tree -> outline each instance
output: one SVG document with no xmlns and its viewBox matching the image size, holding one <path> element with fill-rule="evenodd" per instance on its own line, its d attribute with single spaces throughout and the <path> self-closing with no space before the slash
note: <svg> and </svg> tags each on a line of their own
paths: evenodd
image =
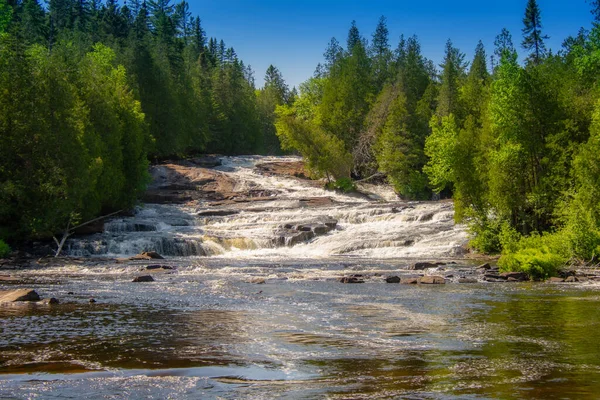
<svg viewBox="0 0 600 400">
<path fill-rule="evenodd" d="M 524 18 L 523 21 L 524 27 L 522 30 L 524 37 L 522 43 L 522 47 L 530 53 L 528 60 L 536 64 L 538 64 L 547 51 L 543 40 L 550 38 L 546 35 L 543 35 L 541 30 L 542 26 L 541 21 L 541 13 L 536 0 L 528 0 Z"/>
<path fill-rule="evenodd" d="M 515 50 L 514 45 L 512 40 L 512 36 L 509 31 L 505 28 L 503 28 L 500 34 L 497 35 L 494 42 L 495 49 L 494 50 L 494 54 L 499 62 L 505 53 L 512 54 Z"/>
<path fill-rule="evenodd" d="M 441 83 L 438 100 L 438 106 L 436 112 L 438 116 L 443 117 L 452 114 L 456 114 L 460 119 L 462 111 L 459 102 L 459 88 L 464 77 L 466 65 L 464 61 L 464 54 L 460 52 L 457 48 L 453 47 L 452 42 L 447 40 L 444 61 L 442 65 Z"/>
<path fill-rule="evenodd" d="M 390 65 L 392 58 L 388 37 L 389 35 L 385 17 L 382 16 L 373 35 L 373 39 L 371 43 L 370 52 L 373 60 L 372 65 L 373 83 L 376 92 L 380 91 L 383 87 L 384 83 L 390 78 Z"/>
</svg>

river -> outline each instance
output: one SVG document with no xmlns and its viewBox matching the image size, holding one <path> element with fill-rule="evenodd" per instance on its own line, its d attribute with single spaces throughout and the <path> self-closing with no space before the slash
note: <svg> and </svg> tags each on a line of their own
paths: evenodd
<svg viewBox="0 0 600 400">
<path fill-rule="evenodd" d="M 279 162 L 280 158 L 240 157 L 226 158 L 217 170 L 233 179 L 235 191 L 261 193 L 261 201 L 200 202 L 181 205 L 158 204 L 141 207 L 135 216 L 110 220 L 103 233 L 71 240 L 67 247 L 71 255 L 89 257 L 84 263 L 79 260 L 19 270 L 13 273 L 42 296 L 60 298 L 61 304 L 53 306 L 27 305 L 0 307 L 0 398 L 216 398 L 229 399 L 492 398 L 596 398 L 600 392 L 600 293 L 598 284 L 490 283 L 482 281 L 474 271 L 475 262 L 465 257 L 466 229 L 453 223 L 451 202 L 408 203 L 398 200 L 388 188 L 363 185 L 361 195 L 332 194 L 305 180 L 260 174 L 255 168 L 256 163 Z M 448 280 L 445 285 L 406 285 L 385 283 L 385 276 L 412 276 L 409 266 L 415 261 L 433 260 L 446 262 L 419 273 L 442 275 Z M 114 259 L 153 249 L 168 257 L 164 260 L 115 262 Z M 341 284 L 339 278 L 351 275 L 361 276 L 363 284 Z M 151 273 L 154 283 L 132 283 L 134 277 Z M 175 269 L 145 270 L 146 265 L 158 263 Z M 459 284 L 458 277 L 476 277 L 477 283 Z"/>
</svg>

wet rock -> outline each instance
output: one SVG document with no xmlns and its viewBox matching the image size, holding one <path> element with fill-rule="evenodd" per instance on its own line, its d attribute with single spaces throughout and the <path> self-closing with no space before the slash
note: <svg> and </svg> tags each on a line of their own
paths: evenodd
<svg viewBox="0 0 600 400">
<path fill-rule="evenodd" d="M 147 270 L 161 270 L 172 271 L 176 269 L 175 267 L 167 265 L 149 265 L 144 268 Z"/>
<path fill-rule="evenodd" d="M 141 276 L 134 278 L 132 282 L 141 283 L 150 282 L 154 282 L 154 278 L 152 276 L 148 275 L 144 276 Z"/>
<path fill-rule="evenodd" d="M 521 272 L 506 272 L 508 273 L 504 273 L 500 274 L 500 277 L 509 281 L 514 282 L 521 282 L 528 281 L 529 277 L 525 273 Z"/>
<path fill-rule="evenodd" d="M 3 283 L 17 283 L 21 282 L 21 279 L 8 275 L 0 275 L 0 282 Z"/>
<path fill-rule="evenodd" d="M 32 302 L 39 301 L 40 297 L 35 290 L 27 289 L 17 289 L 19 290 L 0 291 L 0 303 L 25 302 Z"/>
<path fill-rule="evenodd" d="M 478 270 L 483 270 L 483 271 L 492 269 L 491 265 L 488 263 L 486 263 L 481 265 L 476 268 Z"/>
<path fill-rule="evenodd" d="M 484 275 L 484 279 L 490 281 L 488 280 L 499 281 L 504 281 L 507 279 L 497 274 L 492 273 L 488 273 Z"/>
<path fill-rule="evenodd" d="M 48 299 L 44 299 L 40 301 L 39 301 L 35 304 L 46 305 L 57 305 L 61 302 L 58 299 L 54 298 L 50 298 Z"/>
<path fill-rule="evenodd" d="M 207 155 L 206 156 L 196 157 L 192 159 L 186 160 L 194 165 L 203 168 L 214 168 L 222 165 L 222 161 L 220 157 Z"/>
<path fill-rule="evenodd" d="M 90 305 L 91 304 L 92 304 L 97 302 L 95 299 L 91 298 L 89 300 Z"/>
<path fill-rule="evenodd" d="M 478 281 L 477 279 L 469 278 L 460 278 L 458 281 L 458 283 L 463 284 L 471 284 L 478 283 Z"/>
<path fill-rule="evenodd" d="M 338 281 L 345 284 L 357 284 L 364 283 L 364 280 L 362 279 L 362 275 L 355 275 L 351 276 L 343 277 Z"/>
<path fill-rule="evenodd" d="M 144 260 L 161 259 L 165 259 L 161 255 L 156 252 L 152 251 L 149 252 L 144 252 L 138 255 L 137 255 L 130 258 L 128 259 L 133 261 L 137 260 Z"/>
<path fill-rule="evenodd" d="M 437 268 L 437 267 L 446 265 L 446 263 L 442 262 L 417 262 L 413 264 L 407 269 L 412 270 L 423 270 L 431 268 Z"/>
<path fill-rule="evenodd" d="M 556 277 L 552 277 L 548 279 L 547 282 L 554 283 L 561 283 L 565 282 L 565 280 L 564 278 Z"/>
<path fill-rule="evenodd" d="M 247 283 L 258 284 L 266 284 L 266 279 L 258 277 L 254 278 L 253 278 L 247 281 Z"/>
<path fill-rule="evenodd" d="M 305 165 L 303 161 L 284 161 L 282 162 L 272 162 L 257 164 L 255 168 L 262 174 L 268 176 L 290 176 L 302 179 L 309 179 L 307 173 L 305 169 Z"/>
<path fill-rule="evenodd" d="M 417 277 L 407 277 L 401 279 L 401 284 L 406 285 L 415 285 L 419 283 L 419 278 Z"/>
<path fill-rule="evenodd" d="M 240 213 L 240 211 L 238 210 L 210 210 L 208 211 L 204 211 L 197 214 L 198 217 L 222 217 L 236 215 Z"/>
<path fill-rule="evenodd" d="M 573 283 L 578 282 L 580 281 L 578 277 L 574 276 L 568 276 L 565 280 L 565 282 L 569 283 Z"/>
<path fill-rule="evenodd" d="M 428 285 L 433 284 L 444 284 L 447 282 L 446 281 L 443 277 L 439 276 L 424 276 L 419 279 L 419 283 Z"/>
<path fill-rule="evenodd" d="M 388 283 L 392 283 L 394 284 L 399 283 L 401 282 L 401 278 L 397 276 L 389 276 L 384 280 Z"/>
</svg>

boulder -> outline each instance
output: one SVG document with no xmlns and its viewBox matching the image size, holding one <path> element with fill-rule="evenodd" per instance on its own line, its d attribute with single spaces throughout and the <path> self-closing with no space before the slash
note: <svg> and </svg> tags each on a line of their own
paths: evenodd
<svg viewBox="0 0 600 400">
<path fill-rule="evenodd" d="M 364 283 L 364 281 L 362 278 L 362 276 L 346 276 L 348 277 L 343 277 L 338 281 L 345 284 L 357 284 Z"/>
<path fill-rule="evenodd" d="M 266 283 L 266 279 L 258 277 L 256 277 L 247 281 L 247 283 L 258 284 L 264 284 Z"/>
<path fill-rule="evenodd" d="M 149 275 L 144 275 L 146 276 L 141 276 L 134 278 L 132 282 L 140 283 L 149 282 L 154 282 L 154 278 L 153 277 Z"/>
<path fill-rule="evenodd" d="M 176 269 L 175 267 L 167 265 L 149 265 L 145 267 L 145 270 L 167 270 L 171 271 Z"/>
<path fill-rule="evenodd" d="M 552 278 L 548 279 L 548 282 L 553 283 L 561 283 L 565 282 L 565 280 L 564 278 L 556 277 L 550 277 Z"/>
<path fill-rule="evenodd" d="M 565 282 L 570 283 L 572 283 L 579 282 L 579 281 L 578 277 L 574 276 L 568 276 L 565 280 Z"/>
<path fill-rule="evenodd" d="M 387 283 L 400 283 L 401 281 L 400 277 L 396 276 L 389 276 L 385 279 Z"/>
<path fill-rule="evenodd" d="M 17 289 L 19 290 L 4 291 L 0 291 L 0 303 L 21 302 L 32 302 L 39 301 L 40 297 L 36 291 L 29 289 Z"/>
<path fill-rule="evenodd" d="M 419 283 L 428 285 L 431 284 L 444 284 L 447 282 L 446 281 L 443 277 L 439 276 L 424 276 L 419 279 Z"/>
<path fill-rule="evenodd" d="M 144 252 L 138 255 L 137 255 L 130 258 L 128 259 L 133 261 L 137 260 L 144 260 L 161 259 L 165 259 L 161 255 L 156 252 L 152 251 L 148 251 L 150 252 Z"/>
<path fill-rule="evenodd" d="M 430 268 L 435 268 L 441 265 L 445 265 L 445 263 L 439 262 L 416 262 L 409 267 L 410 270 L 424 270 Z"/>
<path fill-rule="evenodd" d="M 500 276 L 503 279 L 507 279 L 508 281 L 515 282 L 515 281 L 520 282 L 528 281 L 529 277 L 523 272 L 509 272 L 505 273 L 501 273 Z"/>
<path fill-rule="evenodd" d="M 58 299 L 54 298 L 50 298 L 48 299 L 44 299 L 40 301 L 39 301 L 35 304 L 46 305 L 56 305 L 60 303 Z"/>
<path fill-rule="evenodd" d="M 401 279 L 401 284 L 406 285 L 415 285 L 419 283 L 419 278 L 417 277 L 407 277 Z"/>
<path fill-rule="evenodd" d="M 483 264 L 477 267 L 477 270 L 490 270 L 492 268 L 490 264 L 488 263 L 484 263 L 486 264 Z"/>
</svg>

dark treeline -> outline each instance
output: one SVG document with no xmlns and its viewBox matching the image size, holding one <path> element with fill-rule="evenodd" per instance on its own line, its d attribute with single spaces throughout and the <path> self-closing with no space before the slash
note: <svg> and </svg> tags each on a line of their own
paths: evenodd
<svg viewBox="0 0 600 400">
<path fill-rule="evenodd" d="M 381 19 L 370 41 L 365 40 L 353 22 L 344 47 L 334 38 L 325 50 L 325 65 L 319 65 L 313 78 L 301 85 L 299 96 L 293 105 L 278 106 L 276 127 L 283 147 L 300 151 L 315 174 L 335 180 L 340 188 L 348 187 L 349 178 L 385 174 L 400 195 L 407 199 L 428 199 L 439 194 L 454 197 L 457 221 L 469 224 L 472 235 L 472 248 L 488 253 L 503 252 L 501 266 L 508 270 L 524 270 L 534 277 L 547 276 L 569 261 L 591 262 L 600 256 L 600 110 L 598 87 L 600 71 L 600 3 L 592 2 L 596 19 L 590 31 L 582 29 L 577 35 L 565 39 L 561 51 L 554 53 L 546 49 L 540 9 L 535 0 L 529 0 L 524 13 L 521 46 L 523 51 L 521 63 L 511 34 L 505 29 L 497 36 L 492 54 L 486 53 L 482 43 L 477 44 L 474 58 L 469 62 L 450 40 L 446 44 L 444 61 L 438 68 L 421 54 L 418 39 L 401 37 L 395 50 L 390 47 L 385 17 Z"/>
<path fill-rule="evenodd" d="M 47 236 L 103 213 L 131 207 L 147 182 L 148 160 L 206 152 L 226 154 L 277 153 L 281 149 L 274 129 L 275 107 L 294 100 L 277 68 L 269 67 L 264 88 L 256 90 L 252 72 L 223 41 L 207 37 L 197 16 L 192 16 L 186 1 L 174 4 L 169 0 L 129 0 L 124 3 L 113 0 L 49 0 L 46 5 L 37 0 L 0 0 L 0 239 L 17 239 Z"/>
</svg>

